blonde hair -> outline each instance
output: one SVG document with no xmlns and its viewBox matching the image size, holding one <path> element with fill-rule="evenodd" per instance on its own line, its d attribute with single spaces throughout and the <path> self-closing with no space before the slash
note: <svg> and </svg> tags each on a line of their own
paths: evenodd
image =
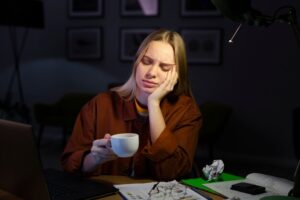
<svg viewBox="0 0 300 200">
<path fill-rule="evenodd" d="M 127 81 L 122 85 L 118 87 L 112 88 L 111 91 L 115 91 L 122 97 L 126 99 L 130 100 L 134 98 L 137 87 L 135 79 L 136 70 L 138 65 L 148 49 L 149 45 L 152 41 L 159 41 L 166 42 L 171 45 L 174 51 L 175 63 L 177 67 L 178 71 L 178 81 L 174 88 L 172 92 L 167 95 L 170 96 L 176 97 L 182 94 L 184 94 L 192 97 L 192 94 L 189 82 L 187 61 L 185 45 L 183 40 L 181 36 L 177 32 L 164 29 L 160 29 L 155 31 L 150 34 L 144 39 L 136 53 L 131 75 Z"/>
</svg>

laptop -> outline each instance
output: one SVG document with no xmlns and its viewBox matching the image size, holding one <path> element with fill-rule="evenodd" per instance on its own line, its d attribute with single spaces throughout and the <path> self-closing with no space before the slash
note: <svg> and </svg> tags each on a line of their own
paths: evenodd
<svg viewBox="0 0 300 200">
<path fill-rule="evenodd" d="M 57 170 L 43 170 L 31 125 L 0 119 L 0 188 L 25 200 L 80 200 L 95 199 L 114 194 L 118 191 L 113 185 L 105 182 L 97 182 L 78 176 Z"/>
</svg>

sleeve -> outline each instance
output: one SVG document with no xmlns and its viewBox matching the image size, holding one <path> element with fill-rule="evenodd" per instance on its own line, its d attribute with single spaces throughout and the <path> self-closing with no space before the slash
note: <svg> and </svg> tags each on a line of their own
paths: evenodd
<svg viewBox="0 0 300 200">
<path fill-rule="evenodd" d="M 93 141 L 95 137 L 95 123 L 96 119 L 95 114 L 96 100 L 93 99 L 85 105 L 83 107 L 79 113 L 76 119 L 73 129 L 72 134 L 69 139 L 67 144 L 60 158 L 62 167 L 65 171 L 73 173 L 81 173 L 81 168 L 84 156 L 89 152 Z"/>
<path fill-rule="evenodd" d="M 165 116 L 166 123 L 166 127 L 163 131 L 160 136 L 154 144 L 148 144 L 143 150 L 143 155 L 148 158 L 151 162 L 153 173 L 156 178 L 160 180 L 170 180 L 175 179 L 184 175 L 189 172 L 192 168 L 193 161 L 196 148 L 198 141 L 198 137 L 199 131 L 202 125 L 202 117 L 198 105 L 191 100 L 188 104 L 184 104 L 173 110 L 170 117 Z"/>
</svg>

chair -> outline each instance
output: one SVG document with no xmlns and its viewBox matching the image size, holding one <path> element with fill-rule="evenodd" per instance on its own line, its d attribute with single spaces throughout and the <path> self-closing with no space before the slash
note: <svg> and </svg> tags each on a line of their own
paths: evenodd
<svg viewBox="0 0 300 200">
<path fill-rule="evenodd" d="M 214 158 L 214 146 L 221 134 L 223 133 L 226 126 L 227 125 L 232 114 L 232 108 L 229 106 L 219 102 L 208 101 L 199 106 L 202 113 L 203 119 L 203 125 L 201 129 L 199 134 L 199 138 L 194 162 L 194 170 L 197 176 L 200 176 L 200 163 L 204 158 L 199 154 L 203 150 L 203 146 L 208 146 L 208 158 L 211 163 Z"/>
<path fill-rule="evenodd" d="M 75 121 L 77 115 L 83 105 L 95 95 L 91 94 L 77 93 L 68 93 L 63 96 L 56 102 L 52 104 L 37 103 L 33 107 L 34 115 L 36 120 L 39 125 L 38 136 L 37 141 L 39 146 L 41 142 L 45 126 L 49 126 L 60 127 L 62 128 L 63 137 L 62 144 L 64 145 L 66 142 L 67 136 L 71 131 Z"/>
</svg>

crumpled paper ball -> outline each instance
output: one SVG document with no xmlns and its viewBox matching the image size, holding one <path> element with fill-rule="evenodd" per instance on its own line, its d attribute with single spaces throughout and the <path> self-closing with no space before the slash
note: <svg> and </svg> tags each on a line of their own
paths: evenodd
<svg viewBox="0 0 300 200">
<path fill-rule="evenodd" d="M 217 180 L 222 173 L 224 169 L 224 164 L 222 160 L 213 160 L 213 163 L 211 165 L 207 165 L 202 169 L 203 175 L 204 173 L 205 179 L 206 177 L 208 181 Z"/>
</svg>

